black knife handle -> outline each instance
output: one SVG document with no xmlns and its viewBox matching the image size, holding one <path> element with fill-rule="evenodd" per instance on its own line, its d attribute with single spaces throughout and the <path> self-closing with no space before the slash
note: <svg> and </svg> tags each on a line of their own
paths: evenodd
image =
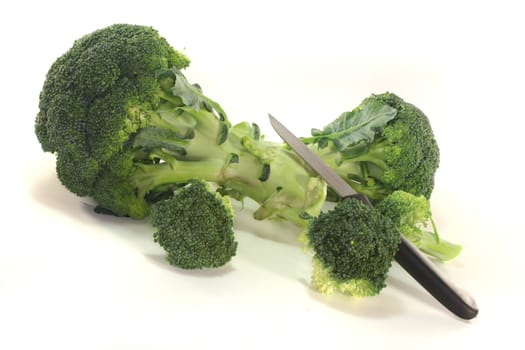
<svg viewBox="0 0 525 350">
<path fill-rule="evenodd" d="M 398 251 L 395 256 L 396 262 L 406 271 L 425 289 L 438 301 L 445 307 L 457 316 L 463 319 L 473 319 L 478 313 L 478 308 L 473 298 L 467 293 L 455 287 L 443 277 L 430 260 L 425 256 L 407 239 L 401 234 L 401 243 L 399 244 Z M 368 206 L 373 207 L 368 197 L 362 194 L 356 194 L 349 197 L 359 200 Z"/>
<path fill-rule="evenodd" d="M 445 307 L 457 316 L 463 319 L 471 319 L 477 316 L 478 312 L 478 308 L 473 298 L 465 292 L 456 288 L 449 282 L 432 266 L 432 262 L 427 258 L 412 244 L 403 236 L 395 257 L 396 262 L 404 269 L 422 286 L 437 300 Z"/>
</svg>

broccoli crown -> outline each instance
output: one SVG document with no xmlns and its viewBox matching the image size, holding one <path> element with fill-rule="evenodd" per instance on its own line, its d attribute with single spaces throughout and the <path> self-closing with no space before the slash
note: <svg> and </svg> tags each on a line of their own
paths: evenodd
<svg viewBox="0 0 525 350">
<path fill-rule="evenodd" d="M 167 259 L 170 264 L 186 269 L 210 268 L 222 266 L 230 260 L 236 253 L 237 243 L 234 236 L 233 221 L 234 214 L 228 197 L 213 191 L 207 183 L 201 180 L 192 180 L 187 185 L 175 190 L 171 198 L 158 201 L 151 206 L 151 223 L 158 229 L 154 234 L 154 239 L 168 252 Z"/>
<path fill-rule="evenodd" d="M 306 143 L 312 144 L 311 148 L 356 190 L 374 200 L 379 201 L 395 190 L 402 190 L 429 198 L 434 186 L 434 176 L 439 164 L 439 150 L 429 120 L 423 112 L 413 105 L 406 102 L 394 94 L 389 92 L 370 96 L 351 112 L 345 112 L 322 130 L 312 129 L 312 137 L 302 139 Z"/>
<path fill-rule="evenodd" d="M 380 213 L 391 220 L 399 229 L 404 236 L 423 252 L 435 258 L 443 261 L 452 259 L 458 255 L 461 250 L 461 246 L 456 244 L 451 243 L 441 238 L 438 234 L 436 226 L 432 217 L 429 200 L 422 195 L 416 196 L 410 193 L 398 190 L 392 193 L 379 203 L 375 207 Z"/>
<path fill-rule="evenodd" d="M 333 210 L 322 213 L 311 221 L 305 234 L 309 247 L 314 250 L 312 284 L 318 290 L 325 293 L 335 290 L 357 296 L 370 296 L 379 293 L 381 289 L 385 287 L 385 280 L 400 242 L 400 235 L 398 230 L 391 221 L 382 216 L 379 212 L 367 206 L 357 199 L 349 198 L 338 203 Z"/>
<path fill-rule="evenodd" d="M 123 24 L 116 24 L 96 31 L 77 40 L 69 50 L 55 61 L 48 72 L 40 97 L 39 112 L 36 119 L 35 131 L 44 151 L 57 153 L 57 174 L 62 183 L 71 191 L 81 196 L 93 194 L 93 186 L 101 171 L 115 154 L 119 153 L 132 133 L 147 123 L 150 110 L 155 109 L 159 102 L 158 91 L 160 87 L 155 75 L 158 70 L 174 67 L 183 68 L 189 64 L 189 60 L 182 54 L 176 51 L 152 28 L 143 26 Z"/>
<path fill-rule="evenodd" d="M 397 111 L 396 117 L 384 128 L 379 139 L 380 144 L 384 138 L 384 156 L 387 167 L 384 173 L 384 182 L 392 189 L 404 191 L 429 198 L 433 190 L 435 173 L 439 165 L 439 149 L 428 118 L 421 110 L 392 93 L 385 93 L 378 95 L 373 95 L 364 101 L 379 101 L 393 108 Z"/>
</svg>

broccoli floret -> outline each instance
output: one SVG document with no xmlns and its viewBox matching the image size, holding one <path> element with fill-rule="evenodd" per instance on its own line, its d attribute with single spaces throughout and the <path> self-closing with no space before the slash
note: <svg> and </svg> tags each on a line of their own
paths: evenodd
<svg viewBox="0 0 525 350">
<path fill-rule="evenodd" d="M 444 261 L 453 259 L 459 254 L 462 246 L 451 243 L 439 237 L 436 226 L 432 217 L 429 200 L 423 196 L 418 196 L 402 191 L 395 191 L 378 204 L 376 208 L 379 212 L 390 219 L 399 229 L 404 236 L 423 252 L 434 258 Z"/>
<path fill-rule="evenodd" d="M 322 130 L 312 129 L 312 136 L 302 140 L 326 162 L 358 192 L 366 195 L 376 203 L 395 190 L 401 190 L 430 198 L 434 185 L 434 176 L 439 164 L 439 149 L 428 119 L 421 110 L 392 93 L 384 93 L 367 97 L 360 105 L 350 112 L 344 113 Z"/>
<path fill-rule="evenodd" d="M 394 224 L 375 210 L 369 207 L 357 199 L 347 198 L 337 204 L 333 209 L 323 213 L 312 219 L 304 234 L 304 238 L 308 248 L 314 252 L 313 261 L 312 284 L 315 289 L 323 293 L 329 293 L 337 291 L 358 297 L 371 296 L 379 293 L 385 286 L 385 278 L 400 244 L 400 234 Z"/>
<path fill-rule="evenodd" d="M 161 200 L 153 204 L 151 208 L 151 222 L 158 231 L 154 233 L 154 240 L 162 246 L 168 254 L 167 259 L 170 264 L 186 269 L 207 268 L 219 267 L 227 263 L 235 255 L 237 246 L 234 235 L 233 225 L 234 213 L 229 198 L 214 191 L 209 184 L 201 180 L 192 180 L 187 185 L 175 190 L 171 198 Z"/>
</svg>

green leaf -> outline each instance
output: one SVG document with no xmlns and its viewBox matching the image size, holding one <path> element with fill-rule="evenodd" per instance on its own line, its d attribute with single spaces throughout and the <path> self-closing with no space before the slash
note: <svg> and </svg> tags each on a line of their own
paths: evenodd
<svg viewBox="0 0 525 350">
<path fill-rule="evenodd" d="M 189 142 L 187 140 L 179 138 L 179 135 L 171 131 L 165 129 L 153 127 L 147 127 L 140 130 L 135 136 L 133 140 L 133 148 L 140 148 L 148 152 L 152 152 L 156 149 L 174 155 L 186 155 L 186 150 L 185 148 Z"/>
<path fill-rule="evenodd" d="M 376 101 L 363 104 L 351 111 L 341 114 L 338 118 L 321 130 L 313 129 L 311 134 L 317 139 L 316 142 L 321 145 L 326 145 L 327 140 L 333 141 L 338 150 L 343 150 L 347 147 L 361 142 L 370 143 L 374 140 L 375 135 L 383 129 L 389 121 L 396 116 L 397 110 L 380 102 Z"/>
<path fill-rule="evenodd" d="M 171 70 L 175 76 L 175 82 L 172 88 L 171 88 L 173 95 L 180 97 L 185 105 L 193 109 L 198 112 L 202 108 L 212 113 L 215 113 L 221 121 L 227 121 L 227 117 L 225 113 L 218 103 L 210 99 L 203 94 L 199 85 L 189 83 L 184 75 L 176 68 L 172 68 Z"/>
</svg>

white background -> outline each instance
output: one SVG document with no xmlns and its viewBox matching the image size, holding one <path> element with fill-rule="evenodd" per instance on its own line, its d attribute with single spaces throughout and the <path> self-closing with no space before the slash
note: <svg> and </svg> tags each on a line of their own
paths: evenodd
<svg viewBox="0 0 525 350">
<path fill-rule="evenodd" d="M 399 348 L 458 349 L 475 346 L 519 347 L 525 288 L 523 278 L 523 134 L 525 69 L 523 9 L 519 1 L 318 1 L 118 1 L 15 1 L 0 4 L 1 179 L 2 187 L 0 245 L 0 349 L 192 349 L 225 348 L 242 349 Z M 82 200 L 67 192 L 55 178 L 53 156 L 42 152 L 33 132 L 39 92 L 50 64 L 84 34 L 117 22 L 154 26 L 176 48 L 184 51 L 193 61 L 186 74 L 191 82 L 199 82 L 208 96 L 220 102 L 233 122 L 256 121 L 268 138 L 278 141 L 265 117 L 269 111 L 300 135 L 307 135 L 312 127 L 321 127 L 372 93 L 391 91 L 420 107 L 429 116 L 441 149 L 441 163 L 431 204 L 442 236 L 465 246 L 460 257 L 437 268 L 476 297 L 481 312 L 477 318 L 468 322 L 457 319 L 440 306 L 395 264 L 383 293 L 377 297 L 357 300 L 339 295 L 321 296 L 309 287 L 310 260 L 295 241 L 296 229 L 287 225 L 253 222 L 247 209 L 240 211 L 237 223 L 239 253 L 227 267 L 211 271 L 183 271 L 170 267 L 151 238 L 152 229 L 147 223 L 95 215 Z"/>
</svg>

